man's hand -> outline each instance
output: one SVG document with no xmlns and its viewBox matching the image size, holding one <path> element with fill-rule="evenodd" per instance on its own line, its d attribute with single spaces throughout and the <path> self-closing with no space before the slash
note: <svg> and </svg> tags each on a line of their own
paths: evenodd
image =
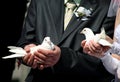
<svg viewBox="0 0 120 82">
<path fill-rule="evenodd" d="M 59 47 L 57 46 L 56 45 L 54 50 L 48 50 L 40 49 L 34 53 L 35 59 L 34 61 L 37 61 L 39 65 L 38 68 L 40 69 L 44 69 L 45 68 L 54 66 L 59 60 L 61 53 L 61 51 Z"/>
<path fill-rule="evenodd" d="M 34 55 L 30 53 L 30 48 L 37 46 L 34 44 L 28 44 L 30 45 L 26 45 L 24 48 L 24 50 L 28 53 L 22 58 L 24 63 L 33 68 L 36 68 L 37 66 L 37 62 L 35 61 L 34 60 Z M 36 64 L 34 63 L 36 62 Z"/>
</svg>

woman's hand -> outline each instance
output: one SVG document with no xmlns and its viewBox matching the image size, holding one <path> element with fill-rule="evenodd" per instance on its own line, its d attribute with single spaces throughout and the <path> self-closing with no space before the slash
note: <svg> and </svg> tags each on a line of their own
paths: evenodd
<svg viewBox="0 0 120 82">
<path fill-rule="evenodd" d="M 84 39 L 81 43 L 82 48 L 83 46 L 83 51 L 88 54 L 95 57 L 99 58 L 103 57 L 105 52 L 110 48 L 106 46 L 103 46 L 97 43 L 92 40 L 86 43 L 86 41 Z"/>
</svg>

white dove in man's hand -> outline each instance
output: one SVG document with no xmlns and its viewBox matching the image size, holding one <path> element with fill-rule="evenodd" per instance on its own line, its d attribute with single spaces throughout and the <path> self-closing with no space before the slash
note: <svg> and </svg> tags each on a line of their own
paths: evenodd
<svg viewBox="0 0 120 82">
<path fill-rule="evenodd" d="M 112 44 L 106 40 L 106 35 L 105 30 L 102 26 L 101 31 L 99 34 L 94 34 L 92 30 L 89 28 L 84 28 L 80 33 L 84 34 L 86 39 L 86 42 L 89 42 L 91 40 L 95 40 L 93 41 L 97 42 L 103 46 L 107 46 L 112 47 Z"/>
<path fill-rule="evenodd" d="M 54 49 L 54 45 L 52 41 L 51 42 L 50 37 L 45 37 L 43 41 L 40 45 L 30 48 L 30 53 L 32 54 L 39 49 L 48 49 L 53 50 Z M 8 56 L 2 57 L 3 59 L 14 58 L 23 57 L 27 54 L 25 50 L 23 48 L 14 46 L 8 46 L 9 50 L 10 48 L 9 52 L 15 53 L 13 54 Z"/>
<path fill-rule="evenodd" d="M 49 50 L 47 49 L 52 50 L 54 49 L 54 45 L 52 41 L 51 43 L 50 37 L 45 37 L 41 45 L 40 45 L 30 48 L 30 53 L 32 53 L 32 54 L 39 49 L 46 49 Z"/>
</svg>

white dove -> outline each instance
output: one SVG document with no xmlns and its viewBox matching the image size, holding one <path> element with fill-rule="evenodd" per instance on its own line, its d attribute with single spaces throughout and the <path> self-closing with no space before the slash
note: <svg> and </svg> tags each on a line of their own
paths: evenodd
<svg viewBox="0 0 120 82">
<path fill-rule="evenodd" d="M 86 39 L 86 42 L 90 42 L 88 41 L 93 40 L 96 42 L 97 42 L 103 46 L 107 46 L 112 47 L 112 44 L 106 40 L 106 35 L 104 27 L 102 27 L 101 30 L 102 31 L 98 34 L 94 34 L 93 31 L 89 28 L 84 28 L 80 33 L 84 34 Z"/>
<path fill-rule="evenodd" d="M 30 48 L 30 53 L 32 53 L 32 54 L 39 49 L 48 49 L 53 50 L 54 48 L 54 44 L 51 42 L 50 37 L 45 37 L 41 45 L 40 45 Z"/>
<path fill-rule="evenodd" d="M 51 43 L 50 37 L 45 37 L 43 41 L 40 45 L 30 48 L 30 53 L 32 54 L 39 49 L 48 49 L 53 50 L 54 49 L 54 45 L 52 41 Z M 14 54 L 7 56 L 2 57 L 3 59 L 14 58 L 23 57 L 27 54 L 25 50 L 23 48 L 14 46 L 9 46 L 7 47 L 11 50 L 8 50 L 13 53 L 14 53 Z"/>
</svg>

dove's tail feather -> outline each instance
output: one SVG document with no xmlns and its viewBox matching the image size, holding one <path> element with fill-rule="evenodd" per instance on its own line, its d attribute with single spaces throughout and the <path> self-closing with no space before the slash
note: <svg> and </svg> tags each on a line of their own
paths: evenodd
<svg viewBox="0 0 120 82">
<path fill-rule="evenodd" d="M 7 46 L 7 48 L 12 49 L 16 49 L 20 48 L 21 50 L 21 47 L 11 46 Z"/>
<path fill-rule="evenodd" d="M 10 49 L 9 52 L 21 54 L 27 54 L 25 50 L 21 49 Z"/>
<path fill-rule="evenodd" d="M 104 27 L 103 28 L 102 26 L 100 35 L 102 39 L 105 39 L 106 37 L 106 33 Z"/>
<path fill-rule="evenodd" d="M 20 54 L 13 54 L 11 55 L 2 57 L 2 59 L 15 58 L 17 58 L 25 56 L 26 55 Z"/>
<path fill-rule="evenodd" d="M 97 42 L 103 46 L 113 47 L 112 46 L 114 45 L 112 44 L 106 40 L 105 39 L 101 39 Z"/>
<path fill-rule="evenodd" d="M 2 57 L 2 59 L 15 58 L 17 58 L 22 57 L 26 55 L 26 52 L 23 48 L 14 46 L 8 46 L 7 48 L 11 49 L 9 51 L 9 52 L 14 53 L 16 53 L 8 56 L 6 56 Z"/>
</svg>

